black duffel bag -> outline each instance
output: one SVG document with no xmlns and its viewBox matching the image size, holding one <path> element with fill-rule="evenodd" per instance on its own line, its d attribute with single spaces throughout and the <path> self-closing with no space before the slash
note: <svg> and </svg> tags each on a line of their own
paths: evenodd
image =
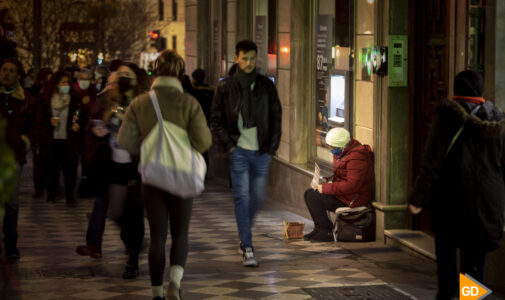
<svg viewBox="0 0 505 300">
<path fill-rule="evenodd" d="M 336 220 L 336 229 L 335 233 L 337 241 L 360 242 L 367 242 L 375 240 L 375 215 L 372 208 L 367 208 L 357 211 L 345 211 L 337 215 Z"/>
</svg>

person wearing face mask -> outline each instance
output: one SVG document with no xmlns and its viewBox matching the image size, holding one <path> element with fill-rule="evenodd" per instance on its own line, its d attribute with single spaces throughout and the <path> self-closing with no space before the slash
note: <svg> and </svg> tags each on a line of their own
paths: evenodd
<svg viewBox="0 0 505 300">
<path fill-rule="evenodd" d="M 81 245 L 76 248 L 76 252 L 80 255 L 95 258 L 102 258 L 101 247 L 106 215 L 118 223 L 121 229 L 121 239 L 130 254 L 123 273 L 123 279 L 132 279 L 138 277 L 138 260 L 144 236 L 143 204 L 140 198 L 140 176 L 137 169 L 138 163 L 137 157 L 133 157 L 125 150 L 119 147 L 117 140 L 118 131 L 123 121 L 124 114 L 132 99 L 149 88 L 144 82 L 141 71 L 134 63 L 123 63 L 116 72 L 111 72 L 105 92 L 100 94 L 92 111 L 86 134 L 86 146 L 87 160 L 91 180 L 97 184 L 98 190 L 94 206 L 89 221 L 86 236 L 86 245 Z"/>
<path fill-rule="evenodd" d="M 363 145 L 355 139 L 351 138 L 350 134 L 345 128 L 332 128 L 326 136 L 326 145 L 331 148 L 330 150 L 333 155 L 333 167 L 334 173 L 329 182 L 321 184 L 313 185 L 304 193 L 304 199 L 310 214 L 314 222 L 314 230 L 310 233 L 305 235 L 304 239 L 315 242 L 334 241 L 332 231 L 333 225 L 327 214 L 327 211 L 333 211 L 340 207 L 350 207 L 367 206 L 371 200 L 372 194 L 373 156 L 371 148 L 367 145 Z"/>
<path fill-rule="evenodd" d="M 57 192 L 59 185 L 59 178 L 60 170 L 63 169 L 65 184 L 66 202 L 68 207 L 74 207 L 76 203 L 74 195 L 77 177 L 78 159 L 81 147 L 82 135 L 82 130 L 86 123 L 86 113 L 80 100 L 77 96 L 71 94 L 71 78 L 65 71 L 58 71 L 52 76 L 43 92 L 42 97 L 41 109 L 45 125 L 45 129 L 41 135 L 40 140 L 40 148 L 42 160 L 46 165 L 42 167 L 47 173 L 47 202 L 55 202 Z"/>
<path fill-rule="evenodd" d="M 84 115 L 89 115 L 89 114 L 96 99 L 96 91 L 94 85 L 90 83 L 93 78 L 93 72 L 87 68 L 83 68 L 78 71 L 77 76 L 77 80 L 72 86 L 71 91 L 71 95 L 79 99 L 82 104 L 82 110 L 87 113 Z M 83 158 L 81 156 L 81 175 L 78 194 L 82 198 L 86 198 L 94 196 L 94 187 L 90 186 L 87 179 L 87 169 Z M 84 145 L 83 138 L 80 142 L 81 149 Z M 88 119 L 84 119 L 82 124 L 87 124 Z"/>
</svg>

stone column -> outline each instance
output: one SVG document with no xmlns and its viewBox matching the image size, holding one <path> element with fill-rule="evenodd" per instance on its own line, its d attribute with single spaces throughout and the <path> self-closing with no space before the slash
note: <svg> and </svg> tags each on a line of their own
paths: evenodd
<svg viewBox="0 0 505 300">
<path fill-rule="evenodd" d="M 185 3 L 185 28 L 186 28 L 184 44 L 185 46 L 185 54 L 186 68 L 187 72 L 191 72 L 190 70 L 197 68 L 198 62 L 198 39 L 197 35 L 198 21 L 198 0 L 186 0 Z"/>
<path fill-rule="evenodd" d="M 197 19 L 197 39 L 198 47 L 197 51 L 198 57 L 197 64 L 198 68 L 202 68 L 208 72 L 211 70 L 210 54 L 211 40 L 211 30 L 210 15 L 211 11 L 210 9 L 211 5 L 209 0 L 198 0 Z M 195 69 L 186 69 L 187 73 L 189 74 Z"/>
<path fill-rule="evenodd" d="M 380 161 L 376 165 L 378 169 L 376 174 L 376 189 L 380 190 L 375 194 L 379 196 L 378 201 L 374 203 L 377 215 L 377 240 L 383 240 L 383 229 L 391 229 L 406 228 L 406 203 L 408 188 L 409 172 L 408 174 L 409 158 L 408 147 L 410 131 L 409 122 L 409 100 L 408 87 L 388 87 L 388 76 L 378 79 L 377 85 L 378 89 L 376 109 L 378 130 L 376 132 L 377 149 L 375 159 Z M 382 31 L 381 36 L 382 44 L 388 46 L 389 35 L 409 35 L 409 2 L 400 0 L 389 0 L 382 3 L 379 9 L 382 13 L 378 18 L 382 18 Z"/>
<path fill-rule="evenodd" d="M 498 16 L 503 16 L 505 13 L 505 5 L 504 1 L 496 1 L 496 11 L 495 9 L 496 17 L 496 26 L 495 33 L 496 31 L 495 52 L 495 85 L 494 92 L 495 104 L 502 109 L 505 109 L 505 79 L 504 81 L 505 75 L 505 18 Z"/>
<path fill-rule="evenodd" d="M 241 0 L 236 2 L 237 29 L 237 41 L 243 40 L 247 39 L 252 40 L 251 22 L 252 8 L 250 0 Z"/>
<path fill-rule="evenodd" d="M 312 112 L 310 105 L 312 97 L 311 88 L 313 85 L 311 80 L 313 71 L 312 68 L 312 34 L 310 25 L 312 22 L 312 0 L 291 0 L 290 50 L 290 76 L 289 109 L 289 127 L 289 154 L 291 163 L 300 164 L 306 163 L 308 159 L 308 141 L 313 142 L 309 137 L 309 112 Z M 282 51 L 283 45 L 279 45 Z M 282 43 L 282 38 L 278 40 Z M 288 114 L 283 114 L 283 118 Z"/>
</svg>

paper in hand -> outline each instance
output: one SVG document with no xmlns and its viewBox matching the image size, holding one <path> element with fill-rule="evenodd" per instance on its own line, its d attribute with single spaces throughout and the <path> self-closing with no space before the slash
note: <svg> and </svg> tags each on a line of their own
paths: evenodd
<svg viewBox="0 0 505 300">
<path fill-rule="evenodd" d="M 315 163 L 314 175 L 311 184 L 311 186 L 317 188 L 317 187 L 319 184 L 320 173 L 320 169 L 317 163 Z"/>
</svg>

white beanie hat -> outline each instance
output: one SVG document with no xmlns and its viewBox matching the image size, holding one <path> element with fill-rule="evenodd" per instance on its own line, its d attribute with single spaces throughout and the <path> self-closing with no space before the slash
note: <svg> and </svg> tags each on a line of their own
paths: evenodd
<svg viewBox="0 0 505 300">
<path fill-rule="evenodd" d="M 346 146 L 349 143 L 350 139 L 350 132 L 343 128 L 338 127 L 332 129 L 327 133 L 326 138 L 326 144 L 338 148 L 342 148 Z"/>
</svg>

